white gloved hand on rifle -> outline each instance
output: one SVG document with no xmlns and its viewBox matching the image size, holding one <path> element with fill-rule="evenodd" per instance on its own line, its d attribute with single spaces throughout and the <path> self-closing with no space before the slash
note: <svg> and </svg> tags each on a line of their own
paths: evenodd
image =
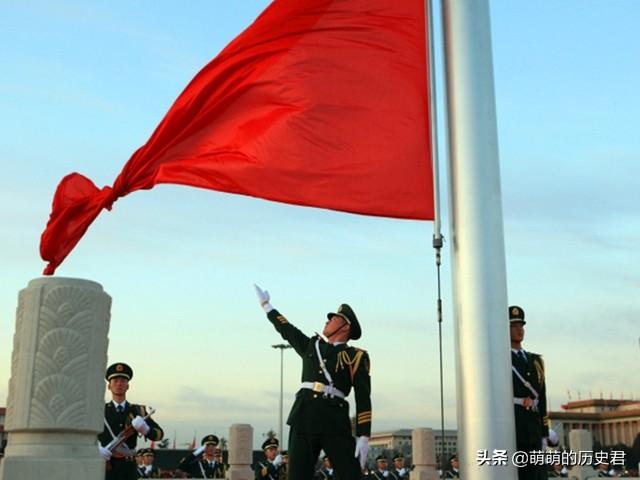
<svg viewBox="0 0 640 480">
<path fill-rule="evenodd" d="M 100 456 L 106 461 L 108 461 L 111 459 L 112 453 L 110 450 L 100 445 L 98 445 L 99 451 Z"/>
<path fill-rule="evenodd" d="M 359 436 L 357 439 L 354 457 L 359 458 L 359 462 L 362 469 L 364 469 L 367 461 L 367 457 L 369 448 L 369 443 L 368 445 L 369 438 L 366 436 Z"/>
<path fill-rule="evenodd" d="M 268 313 L 273 310 L 273 306 L 269 303 L 270 299 L 270 296 L 267 290 L 264 291 L 258 286 L 255 283 L 254 285 L 260 304 L 266 313 Z"/>
<path fill-rule="evenodd" d="M 283 462 L 283 456 L 280 454 L 278 454 L 274 459 L 272 463 L 275 468 L 279 467 Z"/>
<path fill-rule="evenodd" d="M 150 428 L 148 424 L 146 422 L 142 417 L 138 415 L 131 421 L 131 425 L 133 426 L 136 431 L 142 435 L 146 435 L 149 432 Z"/>
<path fill-rule="evenodd" d="M 198 456 L 204 452 L 206 445 L 203 445 L 201 446 L 195 450 L 194 449 L 193 455 L 197 457 Z"/>
</svg>

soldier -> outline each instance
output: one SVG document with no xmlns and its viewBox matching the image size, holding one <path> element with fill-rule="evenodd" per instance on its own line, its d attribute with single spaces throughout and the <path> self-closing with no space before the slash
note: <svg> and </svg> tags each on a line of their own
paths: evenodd
<svg viewBox="0 0 640 480">
<path fill-rule="evenodd" d="M 346 304 L 342 304 L 336 313 L 329 313 L 323 331 L 326 341 L 318 335 L 309 338 L 271 306 L 269 294 L 256 286 L 258 298 L 270 321 L 285 340 L 292 346 L 302 359 L 302 382 L 287 421 L 291 428 L 289 446 L 290 457 L 289 478 L 297 480 L 313 479 L 315 462 L 321 450 L 325 451 L 330 458 L 337 475 L 341 480 L 351 480 L 360 479 L 366 461 L 371 428 L 370 365 L 368 354 L 364 351 L 347 345 L 349 339 L 357 340 L 361 335 L 361 327 L 353 310 Z M 347 398 L 352 387 L 355 391 L 356 411 L 356 428 L 357 442 L 352 435 Z"/>
<path fill-rule="evenodd" d="M 323 464 L 321 468 L 316 472 L 314 479 L 317 480 L 330 480 L 334 479 L 333 468 L 330 461 L 329 457 L 325 455 L 323 458 Z"/>
<path fill-rule="evenodd" d="M 387 459 L 382 455 L 376 456 L 376 468 L 370 475 L 371 480 L 383 480 L 390 476 L 387 466 Z"/>
<path fill-rule="evenodd" d="M 154 420 L 147 416 L 147 411 L 144 405 L 131 404 L 126 399 L 129 383 L 133 376 L 133 372 L 130 366 L 124 363 L 114 363 L 107 369 L 105 377 L 113 400 L 105 404 L 104 425 L 104 430 L 98 437 L 100 443 L 99 450 L 102 457 L 108 462 L 105 480 L 135 480 L 138 476 L 135 459 L 135 451 L 138 434 L 154 441 L 162 440 L 164 432 Z M 131 431 L 131 435 L 122 444 L 111 451 L 105 447 L 122 432 L 127 428 Z"/>
<path fill-rule="evenodd" d="M 404 466 L 404 459 L 402 453 L 396 453 L 393 457 L 392 462 L 393 460 L 393 467 L 390 471 L 390 480 L 401 480 L 409 478 L 409 472 Z"/>
<path fill-rule="evenodd" d="M 525 313 L 522 308 L 515 306 L 509 306 L 509 312 L 512 368 L 513 398 L 515 414 L 516 436 L 517 450 L 527 452 L 541 450 L 543 437 L 549 437 L 549 420 L 547 414 L 544 364 L 541 355 L 523 350 L 521 345 L 524 338 Z M 518 480 L 534 480 L 547 477 L 544 466 L 528 464 L 518 468 Z"/>
<path fill-rule="evenodd" d="M 146 449 L 142 448 L 141 448 L 136 451 L 135 461 L 137 466 L 138 479 L 139 478 L 143 478 L 144 472 L 144 464 L 142 456 L 143 451 Z"/>
<path fill-rule="evenodd" d="M 459 462 L 456 453 L 449 458 L 449 465 L 447 469 L 444 473 L 443 478 L 458 479 L 460 478 L 459 466 Z"/>
<path fill-rule="evenodd" d="M 200 447 L 189 454 L 179 462 L 178 469 L 190 475 L 190 478 L 224 478 L 225 474 L 225 468 L 219 456 L 218 461 L 215 456 L 219 440 L 216 435 L 211 434 L 202 438 Z"/>
<path fill-rule="evenodd" d="M 152 448 L 146 448 L 141 451 L 143 464 L 138 468 L 139 472 L 139 478 L 160 478 L 161 473 L 157 466 L 154 465 L 155 456 L 154 452 Z"/>
<path fill-rule="evenodd" d="M 277 438 L 273 437 L 268 439 L 261 445 L 265 455 L 265 460 L 257 462 L 254 470 L 256 480 L 280 480 L 279 474 L 279 470 L 283 462 L 283 456 L 278 454 L 278 450 L 279 442 Z"/>
</svg>

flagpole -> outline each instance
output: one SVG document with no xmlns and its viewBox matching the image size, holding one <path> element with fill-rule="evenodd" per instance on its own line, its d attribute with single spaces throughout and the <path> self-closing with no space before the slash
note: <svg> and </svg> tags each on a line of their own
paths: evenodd
<svg viewBox="0 0 640 480">
<path fill-rule="evenodd" d="M 507 313 L 507 291 L 497 132 L 493 75 L 489 7 L 489 0 L 442 0 L 442 12 L 445 52 L 449 156 L 449 182 L 455 328 L 458 440 L 462 478 L 469 480 L 514 480 L 517 472 L 509 460 L 515 449 L 515 429 L 513 412 Z M 507 451 L 507 466 L 479 465 L 478 452 L 486 451 L 492 457 L 494 449 Z"/>
<path fill-rule="evenodd" d="M 437 281 L 437 293 L 436 308 L 438 327 L 438 339 L 440 394 L 440 412 L 441 450 L 440 467 L 444 471 L 445 464 L 444 445 L 444 383 L 442 337 L 442 320 L 443 322 L 441 291 L 441 251 L 443 246 L 444 238 L 441 233 L 441 209 L 439 177 L 438 133 L 437 122 L 436 95 L 436 77 L 435 56 L 433 0 L 425 0 L 425 12 L 427 20 L 425 24 L 426 29 L 428 78 L 429 122 L 428 132 L 430 141 L 433 180 L 434 228 L 432 243 L 435 253 Z"/>
</svg>

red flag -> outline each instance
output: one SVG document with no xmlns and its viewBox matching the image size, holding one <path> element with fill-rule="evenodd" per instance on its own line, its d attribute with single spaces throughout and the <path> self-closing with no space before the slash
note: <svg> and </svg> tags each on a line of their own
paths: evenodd
<svg viewBox="0 0 640 480">
<path fill-rule="evenodd" d="M 194 435 L 192 442 L 189 444 L 188 448 L 191 449 L 195 449 L 196 443 L 196 441 L 195 432 Z"/>
<path fill-rule="evenodd" d="M 155 440 L 152 440 L 151 443 L 150 447 L 151 449 L 155 449 Z"/>
<path fill-rule="evenodd" d="M 176 431 L 174 431 L 174 435 L 172 449 L 175 450 L 176 448 L 176 437 L 177 439 Z"/>
<path fill-rule="evenodd" d="M 41 239 L 41 257 L 49 263 L 44 274 L 52 274 L 103 208 L 109 209 L 116 199 L 140 189 L 149 189 L 160 183 L 180 184 L 264 198 L 277 201 L 369 215 L 416 219 L 433 219 L 432 178 L 428 124 L 427 64 L 424 0 L 275 0 L 255 21 L 195 76 L 167 113 L 146 144 L 133 153 L 112 187 L 97 188 L 90 180 L 76 173 L 63 178 L 55 194 L 51 216 Z"/>
</svg>

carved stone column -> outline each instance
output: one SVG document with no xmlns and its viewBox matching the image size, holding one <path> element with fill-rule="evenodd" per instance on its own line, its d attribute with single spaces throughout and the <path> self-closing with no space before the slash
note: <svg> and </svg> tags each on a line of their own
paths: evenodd
<svg viewBox="0 0 640 480">
<path fill-rule="evenodd" d="M 412 459 L 414 467 L 410 474 L 410 480 L 438 480 L 438 473 L 436 468 L 435 453 L 435 437 L 432 429 L 424 428 L 417 428 L 412 431 Z"/>
<path fill-rule="evenodd" d="M 66 480 L 70 479 L 95 480 L 104 478 L 104 462 L 98 455 L 96 435 L 103 429 L 104 394 L 105 384 L 103 375 L 106 367 L 111 298 L 98 283 L 80 279 L 45 277 L 32 280 L 19 295 L 11 367 L 5 429 L 8 433 L 8 442 L 4 458 L 0 465 L 0 480 Z"/>
<path fill-rule="evenodd" d="M 234 424 L 230 426 L 229 435 L 229 461 L 230 467 L 227 474 L 227 480 L 254 480 L 254 473 L 251 468 L 253 449 L 253 428 L 247 424 Z"/>
</svg>

